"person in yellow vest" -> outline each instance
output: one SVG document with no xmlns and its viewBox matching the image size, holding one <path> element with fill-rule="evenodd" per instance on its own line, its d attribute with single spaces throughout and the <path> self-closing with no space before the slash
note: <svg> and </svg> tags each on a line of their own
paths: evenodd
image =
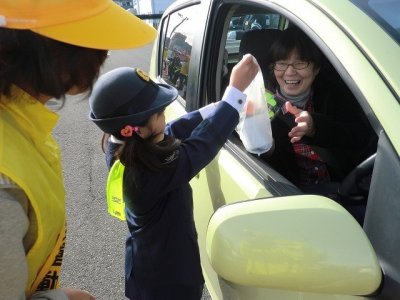
<svg viewBox="0 0 400 300">
<path fill-rule="evenodd" d="M 90 90 L 107 56 L 107 50 L 139 47 L 151 42 L 156 36 L 156 30 L 109 0 L 14 0 L 0 2 L 0 279 L 0 300 L 44 299 L 82 300 L 95 299 L 90 293 L 77 289 L 58 287 L 66 234 L 65 197 L 60 156 L 58 146 L 51 133 L 58 119 L 57 115 L 44 105 L 52 98 L 64 100 L 66 94 L 75 94 Z"/>
<path fill-rule="evenodd" d="M 177 82 L 175 86 L 178 90 L 182 91 L 181 96 L 185 98 L 186 96 L 186 90 L 187 78 L 189 69 L 190 59 L 190 50 L 184 50 L 184 54 L 183 52 L 182 57 L 181 64 L 182 64 L 178 77 Z"/>
</svg>

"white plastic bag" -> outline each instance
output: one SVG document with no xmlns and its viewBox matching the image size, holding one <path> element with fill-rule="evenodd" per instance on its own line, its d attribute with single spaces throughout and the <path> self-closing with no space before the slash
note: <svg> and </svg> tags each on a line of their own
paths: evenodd
<svg viewBox="0 0 400 300">
<path fill-rule="evenodd" d="M 242 141 L 244 146 L 248 152 L 259 155 L 268 151 L 273 146 L 273 141 L 270 121 L 268 107 L 265 95 L 265 90 L 264 83 L 261 71 L 259 71 L 255 78 L 244 92 L 247 96 L 247 101 L 244 110 L 240 115 L 240 120 L 236 130 L 238 131 L 239 136 Z"/>
</svg>

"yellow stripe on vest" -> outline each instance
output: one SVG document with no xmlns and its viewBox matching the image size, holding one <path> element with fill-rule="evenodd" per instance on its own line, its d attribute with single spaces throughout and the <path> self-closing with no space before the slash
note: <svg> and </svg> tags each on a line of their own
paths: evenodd
<svg viewBox="0 0 400 300">
<path fill-rule="evenodd" d="M 42 268 L 40 270 L 36 278 L 31 287 L 30 292 L 31 296 L 35 291 L 40 291 L 58 288 L 62 262 L 65 247 L 66 233 L 66 227 L 64 226 L 60 233 L 58 237 L 55 245 L 51 254 L 50 254 Z"/>
</svg>

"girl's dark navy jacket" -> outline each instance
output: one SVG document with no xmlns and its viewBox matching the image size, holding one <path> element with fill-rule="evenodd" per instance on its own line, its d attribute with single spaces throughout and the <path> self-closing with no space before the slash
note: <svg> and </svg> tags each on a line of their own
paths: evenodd
<svg viewBox="0 0 400 300">
<path fill-rule="evenodd" d="M 204 283 L 201 268 L 199 251 L 193 213 L 193 205 L 192 190 L 188 182 L 214 158 L 236 126 L 239 120 L 239 114 L 233 107 L 224 101 L 220 101 L 216 106 L 214 111 L 204 121 L 199 111 L 189 113 L 167 125 L 165 131 L 166 135 L 172 135 L 182 140 L 174 162 L 175 167 L 164 171 L 154 171 L 141 166 L 130 167 L 125 168 L 123 183 L 123 194 L 126 207 L 126 216 L 130 234 L 126 241 L 126 277 L 127 285 L 133 286 L 150 287 L 177 284 L 192 286 L 198 286 Z M 112 154 L 116 145 L 111 143 L 108 148 L 108 158 Z"/>
</svg>

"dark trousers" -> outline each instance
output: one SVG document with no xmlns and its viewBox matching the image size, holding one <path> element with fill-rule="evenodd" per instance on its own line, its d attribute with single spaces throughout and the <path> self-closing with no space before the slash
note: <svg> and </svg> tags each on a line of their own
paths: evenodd
<svg viewBox="0 0 400 300">
<path fill-rule="evenodd" d="M 199 286 L 172 285 L 160 287 L 148 288 L 139 288 L 129 285 L 126 286 L 126 296 L 131 300 L 201 300 L 204 286 L 203 284 Z"/>
</svg>

